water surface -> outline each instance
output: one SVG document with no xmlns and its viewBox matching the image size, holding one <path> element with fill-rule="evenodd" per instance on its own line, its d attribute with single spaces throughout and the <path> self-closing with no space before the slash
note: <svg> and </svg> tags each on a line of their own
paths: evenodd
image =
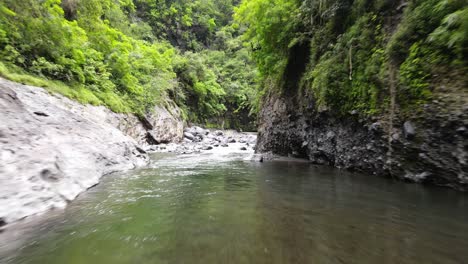
<svg viewBox="0 0 468 264">
<path fill-rule="evenodd" d="M 301 163 L 283 162 L 255 163 L 244 160 L 246 155 L 224 156 L 218 153 L 194 156 L 155 155 L 150 168 L 105 177 L 102 183 L 77 199 L 64 211 L 48 213 L 22 228 L 22 234 L 16 236 L 12 230 L 0 235 L 0 263 L 65 263 L 69 264 L 80 263 L 272 263 L 466 263 L 468 259 L 468 195 L 450 190 L 400 183 L 377 177 L 346 173 L 338 170 Z"/>
</svg>

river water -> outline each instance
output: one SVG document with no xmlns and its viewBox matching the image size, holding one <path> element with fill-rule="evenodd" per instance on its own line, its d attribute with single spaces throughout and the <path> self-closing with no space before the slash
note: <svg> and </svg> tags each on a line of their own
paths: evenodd
<svg viewBox="0 0 468 264">
<path fill-rule="evenodd" d="M 102 183 L 81 196 L 64 210 L 47 213 L 0 235 L 0 263 L 82 264 L 133 263 L 374 263 L 468 263 L 468 195 L 450 190 L 396 182 L 379 177 L 348 173 L 334 169 L 297 162 L 271 162 L 259 163 L 248 161 L 245 154 L 218 154 L 181 155 L 157 154 L 148 168 L 104 177 Z"/>
</svg>

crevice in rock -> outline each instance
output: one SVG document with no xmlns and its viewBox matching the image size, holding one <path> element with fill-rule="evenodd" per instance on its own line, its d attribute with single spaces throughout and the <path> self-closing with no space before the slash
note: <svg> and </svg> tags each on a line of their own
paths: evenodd
<svg viewBox="0 0 468 264">
<path fill-rule="evenodd" d="M 144 128 L 148 130 L 152 130 L 154 127 L 152 123 L 150 122 L 146 116 L 139 116 L 138 118 L 139 120 L 142 124 Z"/>
<path fill-rule="evenodd" d="M 154 137 L 151 133 L 152 132 L 147 132 L 146 136 L 146 140 L 148 144 L 153 145 L 158 145 L 159 143 Z"/>
<path fill-rule="evenodd" d="M 37 112 L 32 112 L 36 115 L 41 116 L 48 117 L 49 115 L 45 113 L 40 111 L 35 111 Z"/>
<path fill-rule="evenodd" d="M 284 90 L 286 95 L 292 95 L 296 93 L 298 89 L 300 80 L 302 77 L 305 71 L 310 58 L 310 41 L 302 41 L 293 46 L 290 50 L 289 55 L 288 62 L 284 72 L 283 78 L 284 84 Z"/>
</svg>

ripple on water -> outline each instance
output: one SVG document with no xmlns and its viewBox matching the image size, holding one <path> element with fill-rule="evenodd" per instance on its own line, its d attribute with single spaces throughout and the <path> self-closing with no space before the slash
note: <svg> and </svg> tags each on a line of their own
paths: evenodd
<svg viewBox="0 0 468 264">
<path fill-rule="evenodd" d="M 299 163 L 253 163 L 245 161 L 246 155 L 238 154 L 231 157 L 216 153 L 190 156 L 156 155 L 149 168 L 107 176 L 102 183 L 74 201 L 64 212 L 45 216 L 24 227 L 26 235 L 16 238 L 8 250 L 0 245 L 0 263 L 265 263 L 463 263 L 468 257 L 468 195 L 443 189 L 397 183 L 381 178 L 352 174 L 328 168 Z"/>
</svg>

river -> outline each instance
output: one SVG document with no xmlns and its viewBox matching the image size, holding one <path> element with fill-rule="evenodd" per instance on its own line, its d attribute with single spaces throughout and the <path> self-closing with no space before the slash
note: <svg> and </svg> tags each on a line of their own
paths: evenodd
<svg viewBox="0 0 468 264">
<path fill-rule="evenodd" d="M 79 197 L 64 210 L 58 210 L 28 219 L 0 235 L 0 263 L 62 264 L 107 263 L 304 263 L 462 263 L 468 261 L 468 195 L 452 190 L 398 182 L 378 177 L 351 173 L 301 162 L 280 161 L 259 163 L 249 161 L 246 154 L 214 154 L 180 155 L 159 153 L 154 155 L 148 168 L 105 176 L 100 184 Z"/>
</svg>

